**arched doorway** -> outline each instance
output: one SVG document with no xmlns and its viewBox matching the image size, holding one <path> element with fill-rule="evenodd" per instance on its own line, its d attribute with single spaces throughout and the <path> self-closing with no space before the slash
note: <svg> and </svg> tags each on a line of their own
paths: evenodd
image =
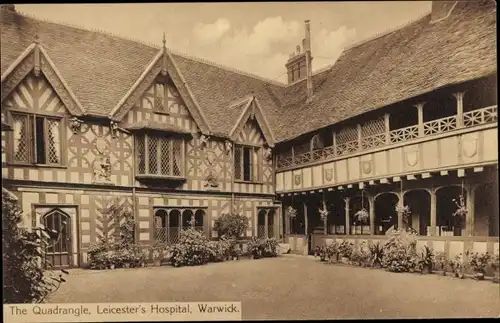
<svg viewBox="0 0 500 323">
<path fill-rule="evenodd" d="M 169 212 L 169 227 L 168 242 L 174 244 L 179 242 L 180 233 L 182 224 L 181 219 L 181 214 L 179 210 L 175 209 Z"/>
<path fill-rule="evenodd" d="M 260 238 L 265 238 L 266 236 L 266 227 L 265 225 L 267 213 L 268 210 L 266 209 L 262 209 L 258 212 L 257 227 L 257 237 Z"/>
<path fill-rule="evenodd" d="M 168 221 L 168 214 L 166 210 L 162 209 L 158 209 L 155 213 L 155 240 L 158 241 L 164 242 L 168 242 L 168 225 L 167 227 Z"/>
<path fill-rule="evenodd" d="M 459 236 L 464 235 L 465 218 L 458 216 L 453 215 L 458 208 L 457 204 L 460 200 L 460 196 L 462 196 L 466 206 L 467 205 L 466 194 L 466 189 L 456 186 L 447 186 L 439 188 L 436 192 L 436 216 L 437 234 L 440 236 Z"/>
<path fill-rule="evenodd" d="M 192 210 L 187 209 L 182 212 L 182 229 L 186 229 L 191 227 L 192 225 L 192 221 L 194 220 L 193 215 L 194 217 L 194 214 Z"/>
<path fill-rule="evenodd" d="M 275 209 L 269 209 L 267 216 L 268 220 L 267 227 L 267 237 L 270 238 L 274 238 L 275 236 L 275 217 L 276 213 Z"/>
<path fill-rule="evenodd" d="M 46 260 L 45 266 L 59 268 L 70 267 L 72 263 L 72 247 L 71 216 L 60 210 L 56 209 L 51 211 L 42 217 L 41 222 L 48 230 L 57 234 L 49 239 L 46 238 L 45 254 Z"/>
<path fill-rule="evenodd" d="M 201 232 L 205 231 L 204 230 L 204 222 L 205 212 L 202 210 L 197 210 L 195 213 L 195 229 Z"/>
<path fill-rule="evenodd" d="M 385 235 L 388 230 L 392 228 L 397 228 L 398 218 L 396 210 L 396 206 L 399 201 L 398 195 L 392 192 L 388 192 L 375 196 L 375 218 L 374 220 L 375 224 L 375 228 L 374 233 L 377 235 Z"/>
<path fill-rule="evenodd" d="M 495 183 L 485 183 L 476 187 L 474 194 L 476 203 L 474 203 L 474 230 L 473 235 L 478 236 L 490 236 L 499 237 L 499 211 L 498 188 L 496 181 Z"/>
<path fill-rule="evenodd" d="M 327 205 L 329 213 L 327 219 L 327 224 L 328 228 L 327 233 L 330 234 L 342 235 L 346 234 L 345 227 L 346 227 L 345 218 L 345 203 L 343 197 L 339 194 L 335 193 L 328 197 L 328 203 Z"/>
<path fill-rule="evenodd" d="M 366 193 L 360 194 L 351 198 L 349 202 L 350 214 L 349 213 L 350 221 L 350 234 L 355 235 L 370 234 L 369 219 L 368 217 L 364 222 L 362 216 L 357 216 L 357 213 L 363 209 L 369 214 L 370 211 L 369 200 Z"/>
<path fill-rule="evenodd" d="M 427 190 L 420 189 L 416 190 L 407 191 L 404 195 L 404 205 L 408 206 L 410 210 L 408 217 L 403 219 L 403 224 L 409 228 L 419 235 L 427 236 L 430 228 L 430 201 L 431 197 L 429 192 Z"/>
</svg>

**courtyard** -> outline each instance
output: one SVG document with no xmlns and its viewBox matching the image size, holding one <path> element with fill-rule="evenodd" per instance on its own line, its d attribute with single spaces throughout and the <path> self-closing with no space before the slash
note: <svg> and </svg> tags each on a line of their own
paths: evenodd
<svg viewBox="0 0 500 323">
<path fill-rule="evenodd" d="M 324 264 L 304 256 L 285 255 L 278 258 L 233 261 L 194 267 L 175 268 L 168 266 L 98 271 L 78 269 L 71 271 L 66 283 L 49 299 L 49 303 L 155 302 L 242 301 L 242 318 L 247 320 L 268 319 L 330 319 L 353 318 L 425 318 L 500 317 L 500 286 L 489 281 L 462 280 L 435 275 L 399 274 L 366 268 Z"/>
</svg>

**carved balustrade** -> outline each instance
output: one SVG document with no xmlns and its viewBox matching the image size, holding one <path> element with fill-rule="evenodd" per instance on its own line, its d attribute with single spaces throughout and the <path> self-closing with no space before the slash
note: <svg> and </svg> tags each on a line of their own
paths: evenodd
<svg viewBox="0 0 500 323">
<path fill-rule="evenodd" d="M 419 138 L 419 125 L 414 125 L 407 127 L 393 130 L 389 132 L 382 132 L 369 135 L 362 135 L 360 140 L 344 140 L 353 138 L 351 129 L 345 132 L 349 135 L 344 135 L 340 141 L 336 145 L 327 147 L 309 152 L 302 153 L 294 156 L 278 156 L 277 163 L 277 168 L 280 169 L 301 165 L 316 161 L 326 160 L 330 160 L 336 157 L 348 155 L 357 152 L 402 142 L 410 141 Z M 498 110 L 496 105 L 463 113 L 463 128 L 473 127 L 498 121 Z M 440 134 L 460 129 L 457 115 L 429 121 L 422 124 L 424 137 Z"/>
</svg>

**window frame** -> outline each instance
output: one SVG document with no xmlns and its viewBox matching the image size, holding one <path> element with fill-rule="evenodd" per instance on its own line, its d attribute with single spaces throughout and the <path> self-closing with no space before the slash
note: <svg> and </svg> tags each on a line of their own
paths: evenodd
<svg viewBox="0 0 500 323">
<path fill-rule="evenodd" d="M 262 147 L 242 144 L 235 144 L 234 147 L 233 168 L 234 176 L 234 181 L 238 183 L 246 183 L 263 184 L 263 173 L 262 169 L 263 165 Z M 244 164 L 245 166 L 244 157 L 244 150 L 249 148 L 251 152 L 250 157 L 249 166 L 250 164 L 250 180 L 245 180 L 245 173 Z M 241 178 L 236 178 L 236 150 L 241 150 L 240 155 L 240 161 L 239 166 L 241 169 Z M 257 156 L 257 162 L 255 162 L 254 157 Z M 257 174 L 255 177 L 255 173 Z"/>
<path fill-rule="evenodd" d="M 139 155 L 136 148 L 136 177 L 172 179 L 186 179 L 186 143 L 184 138 L 170 134 L 160 134 L 143 132 L 135 136 L 135 144 L 137 148 L 139 140 L 143 140 L 144 150 L 144 170 L 142 173 L 138 166 L 141 164 L 141 155 Z M 161 143 L 164 139 L 170 143 L 169 158 L 172 162 L 169 167 L 171 170 L 171 174 L 162 174 L 161 159 Z M 157 139 L 156 154 L 157 158 L 156 163 L 157 163 L 156 167 L 159 172 L 155 173 L 150 173 L 149 171 L 151 162 L 149 158 L 150 154 L 149 143 L 151 137 L 155 137 Z M 173 148 L 175 140 L 180 143 L 180 160 L 178 164 L 180 173 L 180 175 L 173 175 L 175 164 L 173 160 L 174 153 Z"/>
<path fill-rule="evenodd" d="M 45 167 L 58 168 L 62 168 L 66 167 L 66 147 L 64 138 L 66 137 L 66 127 L 65 116 L 54 114 L 47 114 L 35 113 L 26 111 L 12 110 L 9 113 L 10 124 L 11 122 L 14 128 L 14 115 L 26 117 L 27 121 L 28 132 L 26 142 L 28 149 L 27 161 L 17 161 L 14 157 L 15 153 L 14 138 L 16 134 L 15 129 L 9 133 L 9 137 L 7 162 L 11 165 Z M 59 163 L 53 163 L 49 162 L 48 149 L 49 144 L 48 135 L 48 120 L 56 120 L 59 124 L 59 141 L 58 143 L 60 151 L 59 158 L 60 159 Z M 36 131 L 36 118 L 43 118 L 43 123 L 44 127 L 43 136 L 45 148 L 44 153 L 45 163 L 38 163 L 37 160 Z"/>
<path fill-rule="evenodd" d="M 155 114 L 166 115 L 170 115 L 170 110 L 168 106 L 168 83 L 166 79 L 160 78 L 155 81 L 153 87 L 153 111 Z M 158 85 L 161 85 L 163 88 L 163 109 L 159 111 L 156 107 L 157 89 Z"/>
</svg>

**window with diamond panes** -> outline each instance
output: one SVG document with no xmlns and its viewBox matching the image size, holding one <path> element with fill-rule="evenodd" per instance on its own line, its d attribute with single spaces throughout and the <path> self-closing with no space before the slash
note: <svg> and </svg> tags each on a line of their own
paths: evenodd
<svg viewBox="0 0 500 323">
<path fill-rule="evenodd" d="M 239 181 L 252 182 L 257 182 L 261 181 L 262 158 L 261 154 L 261 150 L 257 147 L 242 146 L 236 145 L 235 148 L 234 167 L 235 179 Z"/>
<path fill-rule="evenodd" d="M 13 127 L 13 141 L 12 162 L 17 163 L 53 165 L 59 165 L 62 163 L 61 144 L 61 119 L 51 117 L 12 113 Z"/>
<path fill-rule="evenodd" d="M 183 141 L 182 139 L 165 136 L 154 136 L 145 134 L 137 138 L 138 168 L 138 174 L 143 175 L 163 176 L 172 177 L 181 177 L 184 175 L 183 158 L 184 154 Z"/>
</svg>

